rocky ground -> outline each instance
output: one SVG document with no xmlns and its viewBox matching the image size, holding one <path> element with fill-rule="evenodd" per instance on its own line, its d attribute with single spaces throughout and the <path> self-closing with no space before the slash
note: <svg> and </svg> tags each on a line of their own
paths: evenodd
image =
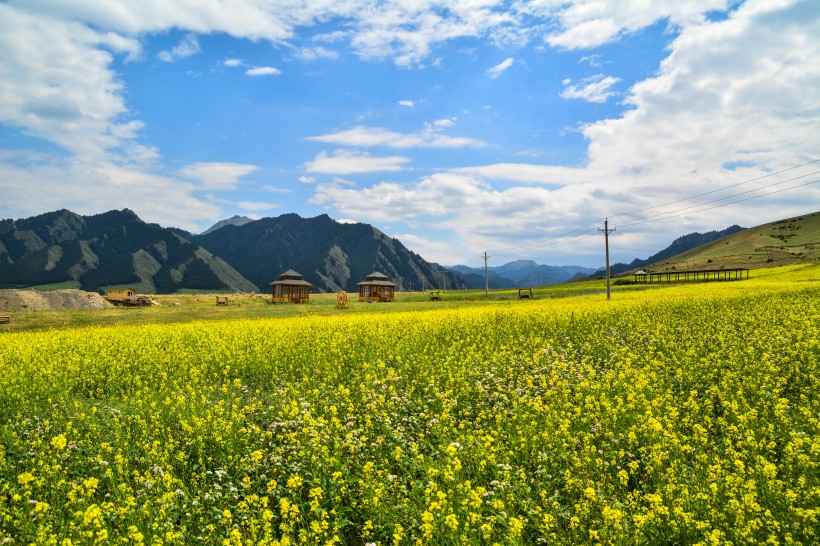
<svg viewBox="0 0 820 546">
<path fill-rule="evenodd" d="M 0 291 L 0 312 L 11 312 L 45 310 L 90 309 L 111 307 L 112 305 L 97 293 L 71 289 L 51 291 L 4 289 Z"/>
</svg>

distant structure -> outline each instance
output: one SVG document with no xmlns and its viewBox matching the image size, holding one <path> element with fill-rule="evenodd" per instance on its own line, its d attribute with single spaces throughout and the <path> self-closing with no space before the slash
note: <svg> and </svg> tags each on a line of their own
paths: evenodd
<svg viewBox="0 0 820 546">
<path fill-rule="evenodd" d="M 393 301 L 395 294 L 395 290 L 396 284 L 390 281 L 387 276 L 379 272 L 374 272 L 367 276 L 365 281 L 358 283 L 359 295 L 359 301 L 378 302 L 388 302 Z"/>
<path fill-rule="evenodd" d="M 109 290 L 106 296 L 106 299 L 111 302 L 123 302 L 132 297 L 136 295 L 135 289 L 129 287 L 121 289 L 115 289 Z"/>
<path fill-rule="evenodd" d="M 272 289 L 272 303 L 308 303 L 309 299 L 309 295 L 312 284 L 304 280 L 302 275 L 292 269 L 289 269 L 280 275 L 279 280 L 271 283 Z"/>
<path fill-rule="evenodd" d="M 648 272 L 641 270 L 634 273 L 634 282 L 638 284 L 691 282 L 696 281 L 723 281 L 748 280 L 749 276 L 749 268 L 731 268 L 729 269 L 719 269 L 680 271 L 662 272 Z"/>
<path fill-rule="evenodd" d="M 109 290 L 105 299 L 113 304 L 117 306 L 126 306 L 130 307 L 135 306 L 142 306 L 159 305 L 150 296 L 136 293 L 135 289 L 128 287 L 126 288 Z"/>
</svg>

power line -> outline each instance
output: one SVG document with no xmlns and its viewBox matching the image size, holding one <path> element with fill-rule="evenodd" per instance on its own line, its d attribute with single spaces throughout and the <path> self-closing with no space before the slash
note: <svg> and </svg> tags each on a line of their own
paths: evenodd
<svg viewBox="0 0 820 546">
<path fill-rule="evenodd" d="M 773 191 L 766 194 L 754 196 L 743 199 L 706 208 L 695 211 L 693 212 L 701 212 L 734 204 L 756 199 L 806 186 L 820 182 L 820 178 L 809 182 L 788 188 L 785 188 Z M 621 227 L 625 227 L 658 221 L 682 215 L 683 214 L 673 214 L 679 211 L 672 211 L 669 215 L 661 218 L 650 219 L 623 224 Z M 708 202 L 701 205 L 709 204 Z M 746 194 L 750 192 L 742 192 Z"/>
<path fill-rule="evenodd" d="M 682 211 L 721 201 L 742 195 L 762 190 L 790 182 L 813 175 L 820 174 L 820 170 L 789 179 L 750 190 L 748 190 L 709 201 L 702 203 L 691 205 L 690 206 L 645 217 L 646 218 L 653 218 L 659 216 L 665 216 L 670 215 L 676 212 Z M 795 186 L 791 189 L 814 183 L 813 181 L 809 183 Z"/>
<path fill-rule="evenodd" d="M 618 214 L 614 217 L 626 216 L 630 216 L 638 213 L 657 208 L 678 203 L 689 200 L 719 192 L 733 187 L 737 187 L 743 185 L 759 180 L 787 172 L 813 163 L 820 162 L 820 159 L 815 159 L 802 164 L 764 175 L 734 184 L 692 196 L 687 197 L 674 201 L 662 204 L 644 208 L 625 213 Z M 808 176 L 817 172 L 805 175 L 803 176 Z"/>
</svg>

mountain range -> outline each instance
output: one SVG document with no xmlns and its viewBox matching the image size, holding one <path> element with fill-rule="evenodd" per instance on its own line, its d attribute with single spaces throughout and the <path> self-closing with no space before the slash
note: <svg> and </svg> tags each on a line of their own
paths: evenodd
<svg viewBox="0 0 820 546">
<path fill-rule="evenodd" d="M 460 273 L 468 287 L 477 289 L 484 288 L 487 283 L 492 289 L 519 288 L 562 283 L 578 276 L 588 276 L 593 274 L 597 269 L 578 266 L 556 266 L 542 265 L 530 260 L 518 260 L 499 266 L 488 266 L 486 280 L 484 269 L 462 265 L 453 266 L 449 268 Z"/>
<path fill-rule="evenodd" d="M 323 214 L 310 219 L 291 214 L 255 220 L 238 216 L 220 222 L 200 234 L 144 222 L 133 212 L 125 208 L 85 217 L 64 209 L 21 220 L 0 220 L 0 288 L 39 286 L 77 287 L 94 292 L 130 286 L 143 293 L 169 293 L 186 289 L 214 291 L 267 292 L 271 282 L 287 269 L 296 269 L 318 292 L 357 291 L 357 284 L 374 270 L 386 274 L 402 291 L 429 288 L 485 288 L 484 269 L 460 265 L 444 267 L 426 260 L 368 223 L 340 223 Z M 731 251 L 732 265 L 754 263 L 762 255 L 764 264 L 778 263 L 780 253 L 794 261 L 813 259 L 818 230 L 817 213 L 748 229 L 735 225 L 721 231 L 687 234 L 648 258 L 610 266 L 613 275 L 659 263 L 668 268 L 721 266 L 724 254 Z M 519 288 L 561 283 L 576 277 L 604 274 L 602 270 L 577 266 L 548 266 L 524 259 L 488 268 L 489 288 Z M 712 250 L 702 258 L 696 253 L 698 248 L 709 248 L 718 243 L 721 251 Z M 731 242 L 753 231 L 739 243 Z M 680 257 L 685 263 L 669 265 Z"/>
<path fill-rule="evenodd" d="M 144 222 L 132 211 L 126 209 L 90 216 L 81 216 L 65 209 L 25 219 L 0 221 L 0 288 L 51 285 L 73 286 L 91 291 L 127 286 L 146 293 L 168 293 L 184 289 L 267 292 L 270 283 L 287 269 L 296 269 L 321 292 L 341 290 L 356 291 L 356 284 L 375 270 L 386 274 L 403 289 L 440 286 L 446 281 L 448 288 L 466 288 L 463 280 L 454 272 L 442 273 L 440 266 L 428 262 L 398 241 L 367 224 L 342 224 L 325 215 L 303 219 L 295 214 L 244 222 L 242 217 L 230 219 L 199 235 Z"/>
</svg>

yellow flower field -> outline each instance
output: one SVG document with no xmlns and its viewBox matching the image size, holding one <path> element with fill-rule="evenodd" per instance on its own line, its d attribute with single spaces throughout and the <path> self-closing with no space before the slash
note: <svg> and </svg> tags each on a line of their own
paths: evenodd
<svg viewBox="0 0 820 546">
<path fill-rule="evenodd" d="M 601 295 L 492 303 L 414 311 L 46 331 L 0 334 L 0 544 L 642 544 L 817 543 L 820 539 L 820 297 L 817 281 L 768 279 L 617 292 L 608 303 Z"/>
</svg>

